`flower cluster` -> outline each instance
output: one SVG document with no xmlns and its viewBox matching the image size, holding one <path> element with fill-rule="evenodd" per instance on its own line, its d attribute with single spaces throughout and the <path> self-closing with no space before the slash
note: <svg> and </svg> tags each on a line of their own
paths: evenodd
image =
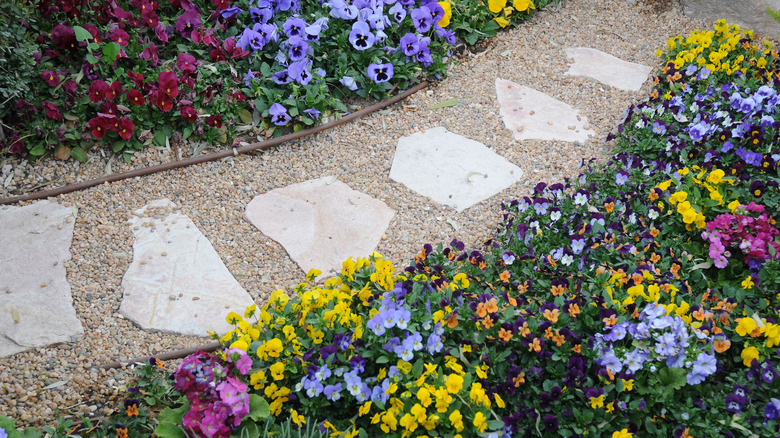
<svg viewBox="0 0 780 438">
<path fill-rule="evenodd" d="M 182 420 L 182 426 L 201 436 L 210 437 L 229 437 L 249 412 L 249 395 L 247 391 L 247 384 L 232 375 L 233 367 L 241 374 L 247 374 L 251 366 L 251 361 L 242 350 L 229 349 L 225 352 L 226 360 L 222 360 L 218 357 L 201 352 L 189 356 L 182 361 L 173 376 L 176 390 L 184 394 L 190 405 Z"/>
</svg>

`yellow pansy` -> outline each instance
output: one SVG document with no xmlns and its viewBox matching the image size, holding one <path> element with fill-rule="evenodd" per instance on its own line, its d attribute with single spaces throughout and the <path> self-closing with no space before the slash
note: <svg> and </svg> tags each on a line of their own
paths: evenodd
<svg viewBox="0 0 780 438">
<path fill-rule="evenodd" d="M 450 3 L 442 1 L 437 3 L 444 9 L 444 14 L 438 24 L 441 28 L 447 27 L 450 23 L 452 15 L 452 11 Z"/>
<path fill-rule="evenodd" d="M 502 28 L 504 28 L 509 25 L 509 21 L 506 18 L 502 17 L 497 17 L 492 20 L 495 21 Z"/>
<path fill-rule="evenodd" d="M 752 346 L 751 346 L 744 349 L 741 354 L 741 358 L 743 359 L 743 364 L 748 367 L 750 367 L 753 360 L 759 360 L 760 356 L 757 348 Z"/>
<path fill-rule="evenodd" d="M 751 276 L 749 276 L 744 279 L 741 284 L 744 290 L 745 289 L 751 289 L 754 285 L 754 283 Z"/>
<path fill-rule="evenodd" d="M 532 1 L 530 0 L 514 0 L 513 5 L 516 10 L 521 12 L 526 11 L 530 9 L 535 9 L 535 7 Z"/>
<path fill-rule="evenodd" d="M 482 412 L 477 412 L 477 414 L 475 415 L 473 423 L 474 425 L 480 433 L 484 432 L 487 426 L 486 421 L 487 423 L 487 419 L 485 416 Z"/>
<path fill-rule="evenodd" d="M 506 6 L 507 0 L 488 0 L 488 6 L 490 11 L 494 13 L 498 13 L 502 11 L 505 6 Z"/>
</svg>

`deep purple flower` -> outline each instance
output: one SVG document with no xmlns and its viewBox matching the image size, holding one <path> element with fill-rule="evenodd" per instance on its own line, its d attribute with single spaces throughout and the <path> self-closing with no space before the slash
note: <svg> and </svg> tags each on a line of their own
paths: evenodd
<svg viewBox="0 0 780 438">
<path fill-rule="evenodd" d="M 70 27 L 62 24 L 58 24 L 51 30 L 52 42 L 61 49 L 71 50 L 72 51 L 78 49 L 78 42 L 75 35 L 75 31 Z"/>
<path fill-rule="evenodd" d="M 193 10 L 190 10 L 185 12 L 177 18 L 176 25 L 176 31 L 186 38 L 190 37 L 192 32 L 197 29 L 202 27 L 201 17 L 199 13 Z"/>
<path fill-rule="evenodd" d="M 393 77 L 394 73 L 394 68 L 392 63 L 379 64 L 373 63 L 368 66 L 367 71 L 368 77 L 376 83 L 380 83 L 389 81 Z"/>
<path fill-rule="evenodd" d="M 283 126 L 290 122 L 291 118 L 287 112 L 287 109 L 279 103 L 274 103 L 269 109 L 268 111 L 271 116 L 271 122 L 278 126 Z"/>
<path fill-rule="evenodd" d="M 767 404 L 765 410 L 765 415 L 767 420 L 771 420 L 775 419 L 780 418 L 780 399 L 775 398 L 771 398 Z"/>
</svg>

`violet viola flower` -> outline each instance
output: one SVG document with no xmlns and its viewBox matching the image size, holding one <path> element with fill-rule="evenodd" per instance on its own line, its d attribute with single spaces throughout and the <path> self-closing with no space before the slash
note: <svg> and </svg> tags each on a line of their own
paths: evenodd
<svg viewBox="0 0 780 438">
<path fill-rule="evenodd" d="M 396 21 L 400 23 L 402 21 L 406 18 L 407 12 L 405 8 L 399 3 L 397 3 L 391 7 L 388 12 Z"/>
<path fill-rule="evenodd" d="M 431 28 L 433 24 L 433 20 L 431 10 L 425 6 L 421 6 L 420 8 L 416 8 L 411 11 L 411 17 L 416 30 L 420 33 L 424 33 L 428 32 Z"/>
<path fill-rule="evenodd" d="M 375 36 L 371 31 L 369 26 L 366 22 L 358 21 L 352 24 L 352 29 L 349 35 L 349 41 L 355 49 L 360 51 L 365 50 L 373 46 L 375 40 Z"/>
<path fill-rule="evenodd" d="M 359 12 L 357 7 L 353 5 L 348 3 L 344 0 L 331 0 L 328 4 L 331 8 L 330 15 L 335 18 L 346 20 L 352 20 L 357 17 Z"/>
<path fill-rule="evenodd" d="M 399 47 L 405 55 L 411 57 L 417 54 L 420 49 L 420 42 L 416 35 L 412 33 L 406 33 L 400 40 Z"/>
<path fill-rule="evenodd" d="M 394 73 L 394 68 L 392 63 L 379 64 L 373 63 L 368 66 L 367 71 L 368 77 L 376 83 L 388 82 L 393 77 Z"/>
<path fill-rule="evenodd" d="M 276 84 L 283 85 L 288 84 L 294 80 L 289 73 L 287 68 L 283 70 L 272 74 L 272 78 Z"/>
<path fill-rule="evenodd" d="M 278 126 L 283 126 L 290 122 L 291 118 L 287 112 L 287 109 L 282 105 L 278 103 L 274 103 L 269 109 L 268 111 L 271 116 L 271 122 Z"/>
<path fill-rule="evenodd" d="M 309 47 L 307 42 L 298 36 L 291 36 L 288 41 L 289 46 L 288 51 L 288 56 L 290 60 L 295 61 L 299 61 L 305 58 Z"/>
<path fill-rule="evenodd" d="M 303 111 L 304 113 L 309 115 L 310 116 L 315 120 L 319 120 L 318 119 L 321 113 L 320 112 L 320 111 L 314 108 L 310 108 Z"/>
<path fill-rule="evenodd" d="M 303 38 L 307 24 L 303 19 L 296 17 L 289 17 L 285 22 L 282 27 L 285 34 L 289 37 L 297 36 Z"/>
<path fill-rule="evenodd" d="M 251 51 L 262 50 L 266 43 L 266 41 L 261 34 L 252 29 L 248 29 L 248 28 L 243 31 L 236 44 L 243 50 L 247 50 L 251 48 Z"/>
<path fill-rule="evenodd" d="M 339 82 L 345 87 L 350 90 L 353 91 L 357 90 L 358 88 L 357 84 L 353 77 L 349 76 L 343 76 L 340 80 Z"/>
<path fill-rule="evenodd" d="M 262 24 L 266 23 L 273 18 L 273 11 L 269 8 L 264 8 L 250 7 L 249 11 L 251 19 L 255 23 L 262 23 Z"/>
<path fill-rule="evenodd" d="M 310 60 L 305 59 L 303 60 L 294 62 L 290 63 L 290 64 L 287 70 L 290 77 L 298 83 L 302 85 L 306 85 L 312 80 L 312 75 L 309 70 Z"/>
</svg>

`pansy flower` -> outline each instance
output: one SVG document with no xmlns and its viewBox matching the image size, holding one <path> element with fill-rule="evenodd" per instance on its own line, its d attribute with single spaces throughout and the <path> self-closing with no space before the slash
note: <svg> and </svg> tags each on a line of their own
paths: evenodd
<svg viewBox="0 0 780 438">
<path fill-rule="evenodd" d="M 278 103 L 274 103 L 269 109 L 268 111 L 271 116 L 271 122 L 278 126 L 283 126 L 290 122 L 292 118 L 289 115 L 286 108 L 282 105 Z"/>
<path fill-rule="evenodd" d="M 367 74 L 370 79 L 376 83 L 388 82 L 393 77 L 394 73 L 394 67 L 392 63 L 379 64 L 375 63 L 371 63 L 367 69 Z"/>
</svg>

